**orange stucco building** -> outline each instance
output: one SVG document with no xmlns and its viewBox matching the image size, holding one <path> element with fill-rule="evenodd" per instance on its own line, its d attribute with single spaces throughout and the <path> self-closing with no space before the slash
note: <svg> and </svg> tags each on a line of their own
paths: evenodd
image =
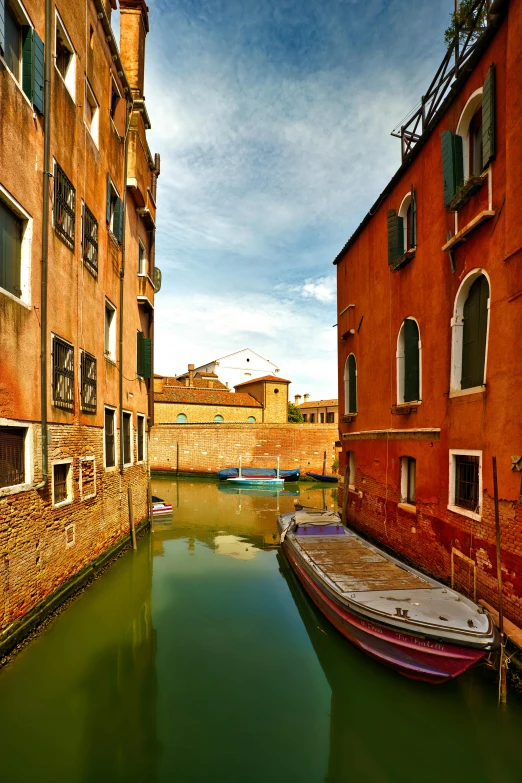
<svg viewBox="0 0 522 783">
<path fill-rule="evenodd" d="M 156 185 L 160 156 L 152 157 L 145 137 L 149 122 L 143 91 L 145 44 L 149 17 L 144 0 L 120 0 L 120 46 L 109 25 L 116 0 L 89 0 L 83 4 L 37 0 L 4 0 L 0 1 L 0 367 L 0 650 L 8 648 L 22 634 L 30 616 L 36 617 L 73 581 L 129 535 L 128 487 L 132 487 L 135 523 L 148 515 L 148 429 L 153 415 L 152 380 L 153 298 L 162 278 L 154 263 Z"/>
<path fill-rule="evenodd" d="M 460 40 L 459 67 L 445 85 L 436 86 L 423 101 L 416 127 L 406 124 L 402 131 L 403 163 L 337 258 L 340 428 L 342 440 L 341 469 L 350 464 L 349 522 L 431 573 L 469 595 L 497 605 L 494 493 L 492 457 L 498 460 L 504 610 L 510 619 L 522 623 L 522 402 L 520 395 L 522 344 L 517 330 L 522 312 L 522 223 L 519 204 L 522 176 L 522 0 L 496 1 L 490 4 L 487 27 L 478 31 L 476 43 L 467 47 Z M 453 67 L 455 51 L 450 51 L 442 77 Z"/>
</svg>

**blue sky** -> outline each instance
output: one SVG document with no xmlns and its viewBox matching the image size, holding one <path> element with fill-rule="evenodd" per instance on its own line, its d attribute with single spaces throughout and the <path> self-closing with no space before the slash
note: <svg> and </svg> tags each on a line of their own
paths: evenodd
<svg viewBox="0 0 522 783">
<path fill-rule="evenodd" d="M 444 53 L 443 35 L 454 0 L 389 0 L 148 0 L 151 30 L 147 39 L 146 100 L 153 127 L 148 136 L 151 150 L 162 155 L 158 192 L 157 265 L 163 270 L 163 287 L 156 299 L 155 370 L 167 374 L 182 373 L 190 361 L 198 365 L 248 346 L 278 365 L 283 376 L 294 381 L 289 393 L 311 393 L 311 399 L 337 397 L 335 270 L 331 263 L 400 163 L 400 142 L 389 133 L 419 100 Z"/>
</svg>

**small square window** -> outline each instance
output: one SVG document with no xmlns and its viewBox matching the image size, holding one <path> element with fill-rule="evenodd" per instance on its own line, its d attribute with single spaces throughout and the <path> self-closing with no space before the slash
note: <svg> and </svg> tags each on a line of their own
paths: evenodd
<svg viewBox="0 0 522 783">
<path fill-rule="evenodd" d="M 75 201 L 76 193 L 74 187 L 59 165 L 55 161 L 54 168 L 54 226 L 57 233 L 72 250 L 74 248 L 75 236 Z"/>
<path fill-rule="evenodd" d="M 450 462 L 449 501 L 448 508 L 453 511 L 475 519 L 480 519 L 482 500 L 482 452 L 475 450 L 450 450 Z"/>
<path fill-rule="evenodd" d="M 85 88 L 85 100 L 84 113 L 85 123 L 95 144 L 98 145 L 99 129 L 99 106 L 93 91 L 87 80 L 86 79 Z"/>
<path fill-rule="evenodd" d="M 115 410 L 111 408 L 106 407 L 104 411 L 104 444 L 105 450 L 104 459 L 106 468 L 110 468 L 115 466 L 116 462 L 115 437 Z"/>
<path fill-rule="evenodd" d="M 122 422 L 123 428 L 123 459 L 124 465 L 128 465 L 132 464 L 132 414 L 128 412 L 123 412 Z"/>
<path fill-rule="evenodd" d="M 105 340 L 104 345 L 106 358 L 114 362 L 116 361 L 116 309 L 109 300 L 105 300 Z"/>
<path fill-rule="evenodd" d="M 66 86 L 68 91 L 73 99 L 75 99 L 76 61 L 76 57 L 71 40 L 59 15 L 56 12 L 55 45 L 55 65 Z"/>
<path fill-rule="evenodd" d="M 53 375 L 52 378 L 53 402 L 55 406 L 72 411 L 74 406 L 74 349 L 72 345 L 53 335 L 52 362 Z"/>
<path fill-rule="evenodd" d="M 71 502 L 72 498 L 72 465 L 71 461 L 61 461 L 53 464 L 53 485 L 52 489 L 53 495 L 53 505 L 56 506 Z"/>
</svg>

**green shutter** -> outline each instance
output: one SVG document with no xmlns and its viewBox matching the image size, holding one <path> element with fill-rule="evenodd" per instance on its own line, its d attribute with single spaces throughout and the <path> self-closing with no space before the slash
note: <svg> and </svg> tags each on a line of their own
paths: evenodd
<svg viewBox="0 0 522 783">
<path fill-rule="evenodd" d="M 113 233 L 120 244 L 122 242 L 123 234 L 123 203 L 121 199 L 117 197 L 114 205 L 113 224 Z"/>
<path fill-rule="evenodd" d="M 403 218 L 397 216 L 396 211 L 392 209 L 388 209 L 388 264 L 390 265 L 396 262 L 404 253 L 404 237 Z"/>
<path fill-rule="evenodd" d="M 464 318 L 462 352 L 461 388 L 464 389 L 482 385 L 484 381 L 484 374 L 488 313 L 487 308 L 489 293 L 489 286 L 485 276 L 481 275 L 472 285 L 465 303 L 463 314 Z"/>
<path fill-rule="evenodd" d="M 404 402 L 418 401 L 420 396 L 419 383 L 419 332 L 418 327 L 415 321 L 407 318 L 404 322 Z"/>
<path fill-rule="evenodd" d="M 356 362 L 354 354 L 350 354 L 348 358 L 348 375 L 349 385 L 348 414 L 357 413 L 357 385 Z"/>
<path fill-rule="evenodd" d="M 409 240 L 410 248 L 416 247 L 417 239 L 416 237 L 417 233 L 416 222 L 417 211 L 416 200 L 416 194 L 413 185 L 411 187 L 411 202 L 410 225 L 410 235 Z"/>
<path fill-rule="evenodd" d="M 21 258 L 22 224 L 21 220 L 0 200 L 0 287 L 17 297 L 21 297 Z"/>
<path fill-rule="evenodd" d="M 0 54 L 5 55 L 5 15 L 6 17 L 5 10 L 5 0 L 0 0 Z"/>
<path fill-rule="evenodd" d="M 456 135 L 448 130 L 441 133 L 442 165 L 442 169 L 444 196 L 444 206 L 447 207 L 455 195 L 458 189 L 462 187 L 464 179 L 463 174 L 463 164 L 462 137 Z"/>
<path fill-rule="evenodd" d="M 146 338 L 142 332 L 137 332 L 137 374 L 144 378 L 151 378 L 152 362 L 152 341 L 150 338 Z"/>
<path fill-rule="evenodd" d="M 482 105 L 482 142 L 483 146 L 482 157 L 482 167 L 486 168 L 495 154 L 495 67 L 493 63 L 489 69 L 483 86 Z"/>
<path fill-rule="evenodd" d="M 111 215 L 111 206 L 112 186 L 112 182 L 109 172 L 107 175 L 107 185 L 106 208 L 106 220 L 110 225 Z"/>
<path fill-rule="evenodd" d="M 33 31 L 34 51 L 34 71 L 33 75 L 34 79 L 33 104 L 36 109 L 40 114 L 44 114 L 44 44 L 36 32 L 37 31 Z"/>
<path fill-rule="evenodd" d="M 35 30 L 29 26 L 22 26 L 22 89 L 38 112 L 43 114 L 44 104 L 44 45 Z"/>
</svg>

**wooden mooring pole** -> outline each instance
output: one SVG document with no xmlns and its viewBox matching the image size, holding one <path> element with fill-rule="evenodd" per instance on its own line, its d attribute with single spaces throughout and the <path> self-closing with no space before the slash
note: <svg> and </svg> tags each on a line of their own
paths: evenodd
<svg viewBox="0 0 522 783">
<path fill-rule="evenodd" d="M 343 499 L 341 520 L 343 525 L 346 526 L 347 512 L 348 499 L 349 489 L 349 483 L 350 473 L 349 460 L 345 467 L 344 475 L 343 492 Z"/>
<path fill-rule="evenodd" d="M 324 453 L 323 462 L 323 467 L 322 474 L 325 475 L 326 475 L 326 471 L 327 453 L 325 449 Z"/>
<path fill-rule="evenodd" d="M 132 545 L 133 550 L 137 550 L 136 535 L 134 521 L 133 496 L 132 491 L 132 487 L 129 483 L 128 488 L 128 495 L 129 517 L 130 529 Z"/>
<path fill-rule="evenodd" d="M 499 511 L 499 506 L 496 456 L 492 457 L 494 493 L 496 539 L 497 576 L 498 592 L 499 629 L 501 642 L 500 659 L 499 686 L 499 704 L 506 704 L 506 694 L 507 688 L 506 673 L 505 641 L 503 623 L 502 579 L 501 564 L 501 537 Z"/>
<path fill-rule="evenodd" d="M 153 515 L 152 492 L 151 483 L 149 479 L 148 488 L 148 504 L 149 524 L 149 528 L 152 533 L 153 531 Z"/>
</svg>

